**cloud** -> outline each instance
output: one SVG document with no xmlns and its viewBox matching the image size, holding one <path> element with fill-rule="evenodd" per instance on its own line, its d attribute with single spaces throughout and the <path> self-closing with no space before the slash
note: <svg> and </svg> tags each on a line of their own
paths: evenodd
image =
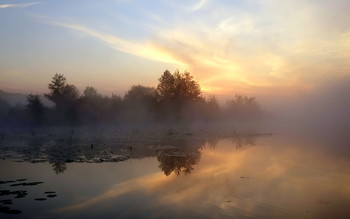
<svg viewBox="0 0 350 219">
<path fill-rule="evenodd" d="M 237 92 L 250 93 L 254 91 L 260 93 L 291 93 L 310 89 L 327 75 L 337 77 L 349 73 L 350 26 L 344 21 L 350 19 L 345 9 L 350 9 L 350 3 L 333 4 L 328 0 L 320 4 L 313 0 L 303 2 L 299 1 L 287 1 L 282 3 L 276 0 L 264 0 L 257 3 L 248 1 L 223 4 L 215 1 L 210 2 L 211 10 L 205 11 L 200 10 L 208 4 L 208 0 L 200 0 L 188 7 L 171 2 L 159 3 L 162 13 L 152 8 L 138 9 L 144 16 L 137 17 L 125 14 L 130 29 L 135 32 L 140 32 L 141 39 L 137 40 L 103 32 L 92 26 L 60 21 L 53 19 L 42 19 L 53 25 L 59 26 L 74 30 L 103 41 L 111 47 L 119 51 L 152 60 L 177 65 L 180 70 L 187 70 L 192 73 L 206 91 L 212 91 L 220 94 Z M 343 21 L 339 23 L 337 14 L 341 15 Z M 194 10 L 197 13 L 187 13 Z"/>
<path fill-rule="evenodd" d="M 209 0 L 198 0 L 198 1 L 194 6 L 189 9 L 190 11 L 194 11 L 199 10 L 202 8 L 203 8 L 204 5 L 208 3 Z"/>
<path fill-rule="evenodd" d="M 175 55 L 170 53 L 159 45 L 153 44 L 148 41 L 142 41 L 138 42 L 136 41 L 123 39 L 117 36 L 112 35 L 104 33 L 92 28 L 82 25 L 65 22 L 57 21 L 51 18 L 46 17 L 44 22 L 48 22 L 52 25 L 59 26 L 78 31 L 101 40 L 106 43 L 113 48 L 120 51 L 137 56 L 152 60 L 180 65 L 185 66 L 183 62 L 175 57 Z"/>
<path fill-rule="evenodd" d="M 217 2 L 212 3 L 210 12 L 188 15 L 179 13 L 178 17 L 174 23 L 159 29 L 156 34 L 157 38 L 156 44 L 161 44 L 166 51 L 187 63 L 188 70 L 194 73 L 204 87 L 208 90 L 220 90 L 224 92 L 241 91 L 247 92 L 252 91 L 276 92 L 279 88 L 281 93 L 296 92 L 308 90 L 326 76 L 339 77 L 345 74 L 349 74 L 350 65 L 347 61 L 349 57 L 349 34 L 350 26 L 345 26 L 343 21 L 340 25 L 336 18 L 338 13 L 342 14 L 342 20 L 347 20 L 350 16 L 344 13 L 344 8 L 350 8 L 350 4 L 333 4 L 331 10 L 326 7 L 330 2 L 319 5 L 314 1 L 309 1 L 304 3 L 291 1 L 281 3 L 275 0 L 266 0 L 253 6 L 248 3 L 239 5 L 235 3 L 222 5 Z M 201 8 L 205 1 L 199 1 L 197 8 Z M 326 21 L 319 23 L 320 18 Z"/>
<path fill-rule="evenodd" d="M 24 8 L 39 4 L 39 2 L 30 2 L 32 3 L 16 4 L 0 4 L 0 9 L 11 8 Z"/>
<path fill-rule="evenodd" d="M 143 189 L 148 190 L 164 183 L 170 180 L 169 178 L 164 178 L 164 176 L 161 172 L 152 174 L 137 178 L 126 181 L 119 184 L 114 185 L 113 187 L 102 194 L 77 204 L 75 204 L 54 210 L 59 213 L 69 211 L 75 211 L 87 208 L 95 205 L 103 201 L 117 198 L 122 195 L 133 191 L 136 189 Z"/>
</svg>

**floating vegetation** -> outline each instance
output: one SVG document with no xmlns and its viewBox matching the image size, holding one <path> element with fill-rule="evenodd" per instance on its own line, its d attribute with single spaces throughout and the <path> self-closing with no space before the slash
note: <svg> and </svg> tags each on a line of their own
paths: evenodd
<svg viewBox="0 0 350 219">
<path fill-rule="evenodd" d="M 9 207 L 0 205 L 0 213 L 11 214 L 21 214 L 21 211 L 19 210 L 12 209 Z"/>
<path fill-rule="evenodd" d="M 15 201 L 11 199 L 3 199 L 1 200 L 0 201 L 0 213 L 9 214 L 20 214 L 23 212 L 15 209 L 11 209 L 10 207 L 4 205 L 12 205 Z M 0 190 L 0 196 L 9 196 L 14 195 L 13 199 L 24 198 L 28 196 L 28 192 L 24 190 L 13 190 L 15 191 L 7 190 Z M 10 184 L 9 186 L 11 187 L 24 186 L 33 186 L 38 185 L 44 183 L 39 181 L 36 182 L 22 182 L 27 180 L 27 179 L 22 178 L 24 179 L 18 179 L 14 181 L 1 181 L 1 184 L 4 184 L 16 182 L 21 182 L 23 183 Z M 47 196 L 45 197 L 34 198 L 35 201 L 44 201 L 48 199 L 46 198 L 53 198 L 57 196 L 57 195 L 55 191 L 48 191 L 43 193 L 43 194 Z"/>
<path fill-rule="evenodd" d="M 4 190 L 0 190 L 0 196 L 14 195 L 18 195 L 14 198 L 18 198 L 18 196 L 22 196 L 20 197 L 24 196 L 23 197 L 27 195 L 27 192 L 22 190 L 16 191 Z"/>
<path fill-rule="evenodd" d="M 10 185 L 11 187 L 20 186 L 32 186 L 44 183 L 42 182 L 32 182 L 30 183 L 19 183 Z"/>
</svg>

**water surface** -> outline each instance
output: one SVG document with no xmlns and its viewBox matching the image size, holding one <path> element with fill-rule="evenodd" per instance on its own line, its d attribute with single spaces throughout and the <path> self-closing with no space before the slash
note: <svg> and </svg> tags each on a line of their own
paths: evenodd
<svg viewBox="0 0 350 219">
<path fill-rule="evenodd" d="M 0 196 L 0 200 L 10 199 L 12 204 L 0 204 L 22 212 L 17 214 L 0 213 L 0 218 L 94 218 L 98 217 L 113 218 L 267 218 L 350 218 L 350 162 L 347 156 L 337 153 L 329 147 L 303 140 L 278 135 L 257 137 L 247 135 L 209 141 L 177 140 L 175 144 L 170 143 L 144 146 L 147 150 L 129 147 L 122 148 L 120 153 L 109 147 L 94 148 L 90 145 L 59 155 L 59 149 L 30 149 L 2 150 L 2 159 L 0 163 L 0 190 L 19 191 L 26 191 L 27 195 L 16 199 L 14 194 Z M 44 182 L 36 185 L 11 185 L 25 182 Z M 47 197 L 53 193 L 56 197 Z M 36 198 L 46 198 L 40 201 Z M 61 150 L 67 150 L 64 146 Z M 23 181 L 9 182 L 19 180 Z"/>
</svg>

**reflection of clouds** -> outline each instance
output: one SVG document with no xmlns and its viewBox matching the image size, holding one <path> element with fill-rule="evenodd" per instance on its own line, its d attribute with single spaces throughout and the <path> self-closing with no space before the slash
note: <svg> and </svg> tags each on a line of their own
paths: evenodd
<svg viewBox="0 0 350 219">
<path fill-rule="evenodd" d="M 96 197 L 90 199 L 84 202 L 65 207 L 57 210 L 57 212 L 73 211 L 82 209 L 87 208 L 100 202 L 114 198 L 118 198 L 118 196 L 120 196 L 126 193 L 131 192 L 135 190 L 139 190 L 143 189 L 147 190 L 158 186 L 165 181 L 169 180 L 163 176 L 161 173 L 156 173 L 158 174 L 153 174 L 138 178 L 126 181 L 122 183 L 116 185 L 104 193 Z"/>
<path fill-rule="evenodd" d="M 244 150 L 238 150 L 228 141 L 221 141 L 214 150 L 206 148 L 202 150 L 202 159 L 191 174 L 178 177 L 174 175 L 167 177 L 160 173 L 149 175 L 121 183 L 102 194 L 87 201 L 60 209 L 60 212 L 80 210 L 107 200 L 113 202 L 118 199 L 121 195 L 133 193 L 148 197 L 151 202 L 143 203 L 142 207 L 148 209 L 161 209 L 166 215 L 166 208 L 181 209 L 185 212 L 213 215 L 220 217 L 231 216 L 254 217 L 265 216 L 275 218 L 297 217 L 305 215 L 305 211 L 309 211 L 309 215 L 328 214 L 332 211 L 337 210 L 343 205 L 334 205 L 327 207 L 317 204 L 317 200 L 321 198 L 336 203 L 340 201 L 349 203 L 350 191 L 348 185 L 350 181 L 349 171 L 350 169 L 349 162 L 344 160 L 336 160 L 321 151 L 287 143 L 281 147 L 268 142 L 255 147 Z M 250 178 L 240 178 L 244 176 Z"/>
</svg>

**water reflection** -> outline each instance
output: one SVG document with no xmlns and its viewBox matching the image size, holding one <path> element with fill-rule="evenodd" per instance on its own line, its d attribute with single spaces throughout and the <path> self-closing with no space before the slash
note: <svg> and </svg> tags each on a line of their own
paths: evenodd
<svg viewBox="0 0 350 219">
<path fill-rule="evenodd" d="M 182 150 L 178 150 L 162 151 L 158 154 L 157 158 L 159 162 L 159 168 L 163 171 L 166 176 L 170 175 L 173 171 L 178 177 L 181 173 L 188 174 L 193 170 L 193 166 L 199 162 L 201 154 L 199 150 L 197 149 L 198 150 L 193 150 L 190 152 Z"/>
<path fill-rule="evenodd" d="M 147 217 L 153 217 L 168 218 L 170 214 L 175 217 L 208 218 L 341 218 L 347 218 L 350 212 L 346 206 L 350 204 L 349 175 L 350 165 L 349 161 L 337 160 L 314 148 L 286 142 L 283 147 L 279 147 L 279 141 L 259 141 L 259 147 L 251 147 L 244 150 L 236 150 L 231 140 L 219 141 L 215 150 L 205 147 L 201 149 L 201 161 L 191 173 L 185 177 L 174 174 L 166 177 L 158 173 L 149 174 L 116 184 L 98 195 L 91 198 L 62 208 L 56 209 L 55 213 L 67 215 L 76 215 L 81 212 L 87 212 L 91 217 L 97 216 L 99 212 L 110 211 L 125 217 L 146 217 L 144 213 L 148 211 Z M 116 206 L 113 212 L 105 206 L 112 203 Z M 133 206 L 131 211 L 129 206 Z"/>
<path fill-rule="evenodd" d="M 79 135 L 73 130 L 60 135 L 46 134 L 48 135 L 39 135 L 34 132 L 26 135 L 22 133 L 12 140 L 7 142 L 8 145 L 15 144 L 15 147 L 1 147 L 1 154 L 5 154 L 9 152 L 16 152 L 11 155 L 7 154 L 6 159 L 13 158 L 18 162 L 24 162 L 38 163 L 47 162 L 51 164 L 53 171 L 57 174 L 63 174 L 67 169 L 67 163 L 90 163 L 113 162 L 119 162 L 131 159 L 156 156 L 159 163 L 159 167 L 167 177 L 172 173 L 178 176 L 182 173 L 189 174 L 200 160 L 201 156 L 201 149 L 206 147 L 214 149 L 222 136 L 214 135 L 195 135 L 186 133 L 180 134 L 176 133 L 154 136 L 151 139 L 146 136 L 129 136 L 125 139 L 110 139 L 106 137 L 95 136 L 90 139 Z M 257 134 L 234 134 L 229 137 L 238 150 L 250 145 L 253 145 Z M 140 135 L 139 132 L 132 132 L 132 134 Z M 20 143 L 16 142 L 20 139 Z"/>
<path fill-rule="evenodd" d="M 50 164 L 52 164 L 52 168 L 55 173 L 58 174 L 63 173 L 67 168 L 67 166 L 65 162 L 56 161 L 52 162 L 54 161 L 50 161 Z"/>
<path fill-rule="evenodd" d="M 121 143 L 122 147 L 110 147 L 95 143 L 93 148 L 88 144 L 78 144 L 74 150 L 61 154 L 58 148 L 65 149 L 64 145 L 53 141 L 50 145 L 56 145 L 55 149 L 47 147 L 48 143 L 44 142 L 40 151 L 45 151 L 48 156 L 38 155 L 32 159 L 47 159 L 47 162 L 33 164 L 11 162 L 6 159 L 0 167 L 1 177 L 16 179 L 13 175 L 45 181 L 37 187 L 42 195 L 47 189 L 41 187 L 46 185 L 58 193 L 58 197 L 42 203 L 50 203 L 42 209 L 37 203 L 27 202 L 25 206 L 12 206 L 24 212 L 34 212 L 47 218 L 94 218 L 102 216 L 109 218 L 154 218 L 267 218 L 345 218 L 349 215 L 350 195 L 349 185 L 350 179 L 350 163 L 348 159 L 335 156 L 317 145 L 310 145 L 288 138 L 284 139 L 277 136 L 266 138 L 250 135 L 245 136 L 241 135 L 216 141 L 211 145 L 208 138 L 180 138 L 164 139 L 144 145 Z M 42 174 L 50 168 L 49 160 L 62 161 L 69 169 L 63 174 L 58 175 L 50 170 L 47 174 Z M 129 157 L 123 162 L 114 163 L 111 151 L 115 154 L 123 153 Z M 91 155 L 91 159 L 87 159 L 85 155 Z M 159 171 L 158 166 L 162 168 L 163 172 Z M 2 170 L 6 167 L 6 172 Z"/>
<path fill-rule="evenodd" d="M 237 150 L 239 149 L 243 149 L 248 146 L 254 146 L 255 144 L 256 139 L 260 136 L 261 138 L 261 135 L 251 134 L 235 134 L 232 138 L 232 142 L 235 146 Z"/>
</svg>

